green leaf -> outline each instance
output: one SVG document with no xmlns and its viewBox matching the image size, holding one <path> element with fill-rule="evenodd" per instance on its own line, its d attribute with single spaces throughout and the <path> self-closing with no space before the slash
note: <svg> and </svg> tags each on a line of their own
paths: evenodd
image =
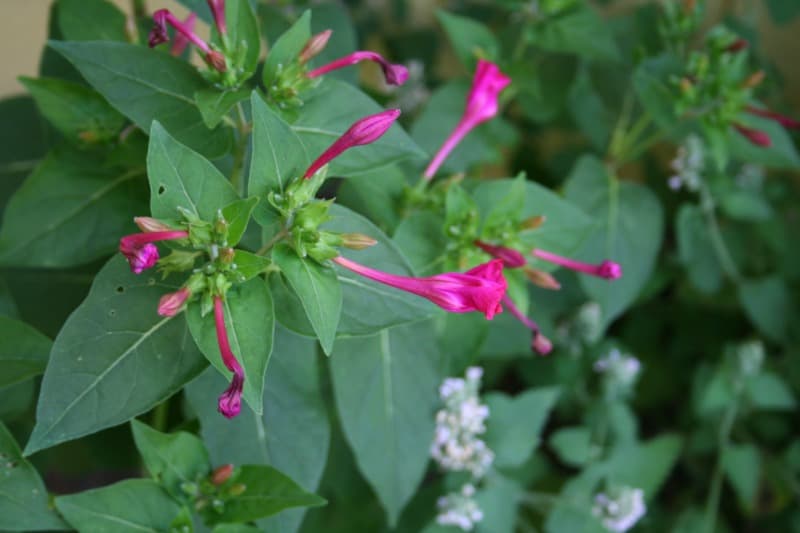
<svg viewBox="0 0 800 533">
<path fill-rule="evenodd" d="M 739 299 L 749 319 L 760 332 L 768 338 L 779 343 L 786 340 L 789 334 L 789 329 L 795 313 L 795 307 L 786 283 L 777 275 L 744 282 L 739 285 Z"/>
<path fill-rule="evenodd" d="M 765 132 L 771 140 L 771 145 L 767 147 L 756 146 L 737 131 L 731 127 L 727 132 L 728 150 L 732 157 L 739 161 L 755 164 L 777 169 L 800 169 L 800 157 L 791 136 L 787 132 L 777 121 L 745 113 L 741 115 L 740 122 L 748 127 Z"/>
<path fill-rule="evenodd" d="M 320 66 L 347 55 L 355 51 L 357 46 L 357 36 L 353 21 L 347 6 L 339 3 L 324 3 L 312 5 L 311 33 L 316 34 L 329 29 L 333 32 L 326 46 L 310 63 L 314 66 Z M 358 68 L 346 68 L 327 73 L 325 76 L 345 81 L 354 85 L 358 85 Z"/>
<path fill-rule="evenodd" d="M 190 496 L 183 490 L 184 484 L 198 483 L 203 478 L 207 476 L 211 467 L 206 449 L 202 441 L 197 437 L 185 432 L 180 432 L 169 434 L 160 432 L 136 420 L 131 420 L 131 428 L 136 446 L 144 461 L 151 475 L 171 496 L 179 501 L 189 500 Z"/>
<path fill-rule="evenodd" d="M 242 365 L 245 375 L 244 391 L 243 396 L 252 409 L 259 415 L 262 411 L 264 388 L 264 379 L 272 348 L 274 333 L 275 312 L 271 295 L 262 279 L 256 277 L 245 283 L 237 285 L 229 291 L 224 302 L 225 323 L 232 351 Z M 223 375 L 229 378 L 231 374 L 222 361 L 218 346 L 213 313 L 201 318 L 199 303 L 194 303 L 187 309 L 187 320 L 192 335 L 205 356 Z"/>
<path fill-rule="evenodd" d="M 42 118 L 33 100 L 29 97 L 19 96 L 0 100 L 0 213 L 2 212 L 8 199 L 46 154 L 48 148 L 46 123 Z"/>
<path fill-rule="evenodd" d="M 616 61 L 620 59 L 620 53 L 610 26 L 595 12 L 593 8 L 587 5 L 546 21 L 529 29 L 528 39 L 531 44 L 549 51 L 576 54 L 587 59 L 601 61 Z"/>
<path fill-rule="evenodd" d="M 496 473 L 487 477 L 481 488 L 476 492 L 475 499 L 479 508 L 483 513 L 483 518 L 477 525 L 476 529 L 477 533 L 514 533 L 518 515 L 518 507 L 524 490 L 517 482 Z M 453 532 L 453 527 L 445 529 L 447 533 Z"/>
<path fill-rule="evenodd" d="M 88 296 L 69 318 L 56 338 L 42 384 L 37 410 L 36 425 L 25 450 L 26 456 L 48 447 L 119 424 L 150 409 L 179 390 L 206 366 L 190 336 L 182 317 L 164 318 L 155 313 L 160 296 L 179 287 L 181 280 L 171 279 L 160 281 L 153 275 L 134 276 L 123 256 L 116 256 L 109 261 L 97 275 Z"/>
<path fill-rule="evenodd" d="M 631 305 L 647 282 L 654 267 L 663 236 L 663 210 L 657 197 L 645 186 L 621 181 L 609 175 L 601 161 L 591 156 L 585 156 L 579 160 L 566 182 L 566 197 L 596 220 L 595 228 L 586 241 L 578 258 L 593 263 L 608 259 L 619 263 L 622 267 L 623 277 L 612 281 L 581 275 L 581 285 L 589 296 L 601 305 L 606 326 Z"/>
<path fill-rule="evenodd" d="M 79 531 L 131 533 L 140 533 L 144 531 L 170 531 L 171 524 L 181 511 L 181 507 L 154 481 L 143 479 L 129 479 L 103 488 L 91 490 L 72 495 L 56 497 L 55 504 L 69 524 Z"/>
<path fill-rule="evenodd" d="M 299 138 L 287 123 L 267 106 L 263 99 L 254 91 L 251 98 L 251 103 L 253 118 L 253 145 L 248 182 L 248 195 L 263 196 L 272 191 L 282 191 L 284 187 L 291 179 L 301 176 L 310 163 L 305 147 Z M 265 201 L 263 205 L 268 208 Z"/>
<path fill-rule="evenodd" d="M 68 529 L 51 508 L 46 487 L 33 466 L 24 459 L 14 438 L 4 425 L 0 422 L 0 528 L 5 531 L 23 531 L 64 530 Z"/>
<path fill-rule="evenodd" d="M 326 77 L 317 88 L 305 95 L 302 115 L 291 126 L 306 148 L 306 152 L 313 160 L 320 155 L 354 123 L 365 116 L 383 111 L 385 109 L 353 85 Z M 418 159 L 426 156 L 398 124 L 394 124 L 379 140 L 366 146 L 358 146 L 335 158 L 329 165 L 328 176 L 336 176 L 347 177 L 375 171 L 379 168 L 412 158 Z M 332 105 L 332 102 L 347 102 L 347 105 Z"/>
<path fill-rule="evenodd" d="M 413 268 L 414 273 L 420 275 L 430 275 L 439 273 L 447 255 L 447 247 L 450 241 L 443 231 L 444 221 L 439 214 L 426 211 L 420 211 L 411 214 L 401 222 L 394 233 L 393 240 L 409 260 Z"/>
<path fill-rule="evenodd" d="M 263 83 L 268 92 L 276 79 L 281 68 L 285 68 L 293 62 L 311 36 L 311 30 L 310 26 L 311 12 L 307 10 L 303 14 L 284 34 L 280 36 L 272 46 L 265 62 L 263 72 Z"/>
<path fill-rule="evenodd" d="M 201 424 L 203 440 L 207 445 L 214 464 L 270 464 L 288 475 L 308 490 L 314 490 L 319 484 L 328 454 L 331 431 L 327 407 L 322 395 L 320 369 L 317 363 L 317 350 L 315 341 L 294 335 L 279 326 L 276 331 L 273 353 L 266 379 L 263 415 L 260 417 L 247 410 L 231 421 L 220 416 L 212 399 L 226 386 L 225 380 L 215 371 L 210 369 L 187 387 L 187 397 Z M 282 512 L 266 521 L 281 531 L 295 531 L 305 511 L 301 509 Z"/>
<path fill-rule="evenodd" d="M 577 467 L 581 467 L 587 463 L 592 457 L 592 451 L 591 432 L 588 428 L 581 426 L 565 427 L 558 430 L 552 434 L 549 440 L 550 445 L 556 453 L 561 461 L 571 466 Z"/>
<path fill-rule="evenodd" d="M 243 55 L 242 63 L 243 77 L 248 78 L 255 72 L 258 65 L 261 48 L 260 33 L 256 16 L 250 0 L 228 0 L 225 4 L 225 12 L 229 41 L 234 49 L 235 56 Z"/>
<path fill-rule="evenodd" d="M 242 238 L 246 230 L 250 220 L 251 215 L 256 206 L 259 202 L 259 198 L 255 197 L 251 197 L 242 200 L 238 200 L 222 208 L 222 213 L 223 217 L 228 224 L 228 236 L 227 240 L 228 246 L 236 246 Z"/>
<path fill-rule="evenodd" d="M 106 0 L 59 0 L 57 10 L 59 27 L 65 40 L 74 41 L 128 41 L 126 30 L 126 15 L 112 3 Z"/>
<path fill-rule="evenodd" d="M 489 448 L 495 452 L 495 465 L 500 468 L 511 468 L 519 466 L 527 460 L 538 445 L 543 428 L 560 392 L 558 387 L 549 387 L 529 390 L 513 398 L 501 393 L 492 393 L 485 395 L 484 399 L 490 411 L 485 440 Z"/>
<path fill-rule="evenodd" d="M 231 498 L 224 502 L 224 510 L 220 513 L 212 511 L 214 519 L 223 522 L 247 522 L 276 514 L 286 509 L 297 507 L 316 507 L 328 503 L 322 498 L 304 490 L 290 478 L 273 467 L 266 465 L 243 465 L 236 478 L 236 482 L 245 486 L 246 490 L 242 495 Z"/>
<path fill-rule="evenodd" d="M 686 270 L 690 281 L 695 287 L 704 292 L 713 293 L 720 289 L 723 281 L 723 274 L 717 256 L 714 251 L 713 245 L 706 221 L 700 208 L 689 204 L 683 204 L 677 214 L 675 222 L 676 237 L 680 261 Z"/>
<path fill-rule="evenodd" d="M 151 196 L 150 202 L 152 215 L 158 217 L 177 219 L 181 218 L 177 207 L 186 209 L 203 220 L 210 222 L 214 220 L 218 209 L 239 199 L 232 186 L 213 164 L 172 137 L 158 122 L 154 122 L 151 131 L 151 137 L 147 157 L 147 165 Z"/>
<path fill-rule="evenodd" d="M 540 55 L 541 59 L 535 69 L 531 69 L 528 62 L 522 62 L 511 67 L 508 73 L 514 81 L 514 85 L 519 90 L 517 99 L 525 116 L 537 123 L 542 123 L 550 121 L 557 117 L 566 104 L 571 93 L 570 89 L 573 83 L 577 72 L 579 61 L 575 57 L 558 54 Z"/>
<path fill-rule="evenodd" d="M 798 16 L 800 16 L 800 5 L 792 0 L 767 0 L 766 3 L 772 21 L 779 25 L 785 25 L 793 21 Z"/>
<path fill-rule="evenodd" d="M 470 73 L 474 70 L 478 57 L 493 61 L 497 58 L 499 46 L 494 36 L 488 28 L 483 24 L 470 18 L 451 14 L 443 10 L 437 10 L 436 15 L 448 36 L 453 47 L 462 64 Z"/>
<path fill-rule="evenodd" d="M 205 88 L 194 93 L 194 100 L 202 116 L 203 121 L 207 128 L 212 129 L 219 125 L 224 118 L 233 107 L 250 96 L 250 89 L 246 88 L 235 90 L 230 90 L 222 91 L 212 88 Z"/>
<path fill-rule="evenodd" d="M 49 46 L 67 58 L 81 73 L 92 86 L 104 96 L 109 103 L 145 131 L 149 131 L 153 120 L 158 120 L 180 141 L 209 157 L 217 157 L 226 153 L 231 145 L 232 135 L 230 129 L 220 128 L 208 131 L 194 99 L 195 93 L 208 87 L 207 83 L 192 65 L 178 58 L 131 44 L 106 42 L 68 42 L 50 41 Z"/>
<path fill-rule="evenodd" d="M 673 76 L 680 76 L 683 72 L 683 64 L 678 58 L 670 54 L 665 54 L 657 57 L 645 59 L 634 71 L 632 80 L 633 86 L 641 104 L 658 126 L 668 131 L 675 129 L 678 125 L 679 119 L 675 112 L 675 102 L 676 96 L 674 91 L 670 85 L 670 81 Z"/>
<path fill-rule="evenodd" d="M 647 499 L 653 499 L 655 495 L 663 484 L 678 458 L 682 443 L 680 437 L 673 435 L 662 435 L 643 443 L 630 443 L 617 446 L 608 461 L 609 479 L 612 484 L 624 485 L 640 488 L 644 491 Z"/>
<path fill-rule="evenodd" d="M 113 252 L 118 245 L 119 239 L 131 226 L 132 217 L 146 212 L 146 200 L 142 185 L 143 169 L 126 170 L 107 166 L 97 157 L 66 147 L 54 149 L 25 181 L 11 199 L 4 214 L 3 224 L 0 230 L 0 263 L 8 266 L 66 267 L 84 264 Z"/>
<path fill-rule="evenodd" d="M 35 380 L 28 380 L 5 387 L 0 387 L 0 421 L 14 421 L 24 416 L 29 421 L 29 408 L 33 404 L 34 396 Z"/>
<path fill-rule="evenodd" d="M 579 69 L 577 76 L 569 92 L 569 109 L 575 123 L 588 138 L 595 150 L 602 153 L 607 146 L 616 118 L 606 106 L 594 85 L 588 68 L 585 66 Z"/>
<path fill-rule="evenodd" d="M 266 270 L 271 264 L 270 258 L 263 257 L 243 250 L 237 249 L 234 256 L 234 262 L 237 266 L 237 273 L 243 277 L 242 281 L 246 281 L 253 278 Z"/>
<path fill-rule="evenodd" d="M 273 251 L 273 260 L 285 277 L 289 285 L 297 295 L 315 332 L 319 339 L 322 347 L 327 355 L 332 351 L 342 307 L 342 289 L 335 271 L 330 267 L 324 267 L 309 259 L 300 258 L 288 245 L 278 245 Z"/>
<path fill-rule="evenodd" d="M 262 530 L 256 527 L 243 524 L 219 524 L 214 527 L 211 533 L 262 533 Z"/>
<path fill-rule="evenodd" d="M 433 412 L 437 405 L 437 388 L 440 378 L 437 369 L 440 356 L 429 322 L 387 329 L 371 337 L 339 340 L 330 359 L 331 371 L 337 408 L 347 440 L 354 454 L 358 467 L 375 491 L 388 515 L 390 526 L 395 526 L 400 513 L 421 482 L 427 465 L 429 448 L 434 432 Z"/>
<path fill-rule="evenodd" d="M 4 369 L 0 377 L 0 388 L 26 380 L 42 373 L 46 367 L 52 345 L 52 341 L 35 329 L 24 322 L 0 315 L 0 365 Z"/>
<path fill-rule="evenodd" d="M 796 406 L 796 401 L 791 389 L 781 377 L 771 372 L 762 372 L 746 381 L 746 393 L 752 406 L 757 409 L 772 410 L 793 410 Z"/>
<path fill-rule="evenodd" d="M 392 230 L 397 227 L 400 219 L 396 206 L 407 184 L 403 171 L 395 165 L 390 167 L 380 169 L 373 173 L 363 174 L 349 179 L 342 182 L 337 192 L 337 202 L 367 217 L 381 228 L 385 232 L 392 234 Z"/>
<path fill-rule="evenodd" d="M 728 479 L 735 490 L 741 507 L 750 514 L 754 511 L 759 488 L 761 464 L 759 449 L 754 444 L 744 444 L 742 445 L 728 445 L 724 450 L 722 460 L 723 469 Z"/>
<path fill-rule="evenodd" d="M 91 143 L 111 140 L 122 128 L 126 119 L 107 103 L 105 99 L 95 91 L 83 85 L 63 80 L 51 78 L 38 79 L 21 77 L 20 81 L 30 92 L 42 114 L 48 120 L 66 137 L 75 142 Z"/>
</svg>

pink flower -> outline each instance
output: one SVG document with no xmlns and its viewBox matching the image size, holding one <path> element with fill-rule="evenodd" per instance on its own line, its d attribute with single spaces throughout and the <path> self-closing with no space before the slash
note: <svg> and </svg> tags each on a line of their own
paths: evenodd
<svg viewBox="0 0 800 533">
<path fill-rule="evenodd" d="M 119 247 L 119 251 L 125 256 L 130 265 L 132 272 L 139 274 L 146 269 L 153 267 L 159 259 L 159 253 L 157 247 L 152 243 L 157 241 L 181 239 L 189 236 L 188 232 L 184 231 L 161 231 L 155 232 L 131 234 L 121 238 Z"/>
<path fill-rule="evenodd" d="M 493 245 L 480 240 L 477 240 L 473 243 L 487 253 L 503 261 L 505 267 L 512 268 L 518 268 L 524 266 L 527 262 L 523 254 L 520 252 L 514 249 L 502 246 Z"/>
<path fill-rule="evenodd" d="M 424 173 L 425 179 L 430 180 L 451 152 L 468 133 L 479 124 L 493 118 L 497 113 L 499 108 L 498 103 L 499 94 L 510 84 L 511 79 L 500 71 L 497 65 L 482 59 L 478 63 L 470 91 L 467 97 L 465 111 L 460 121 L 429 164 Z"/>
<path fill-rule="evenodd" d="M 181 55 L 189 44 L 189 40 L 185 37 L 183 33 L 177 32 L 174 38 L 173 45 L 170 51 L 170 54 L 177 57 Z M 195 13 L 190 13 L 187 18 L 183 22 L 183 26 L 191 32 L 193 32 L 195 27 L 197 17 Z"/>
<path fill-rule="evenodd" d="M 773 120 L 785 127 L 791 129 L 796 129 L 800 128 L 800 121 L 791 118 L 769 110 L 761 109 L 751 106 L 747 106 L 745 109 L 748 113 Z"/>
<path fill-rule="evenodd" d="M 320 168 L 338 156 L 346 150 L 355 146 L 368 144 L 376 141 L 388 130 L 400 114 L 400 109 L 390 109 L 361 119 L 356 122 L 309 166 L 303 177 L 307 179 L 317 172 Z"/>
<path fill-rule="evenodd" d="M 606 260 L 596 265 L 585 263 L 564 257 L 539 249 L 535 249 L 530 253 L 535 257 L 570 269 L 576 271 L 595 276 L 610 280 L 619 279 L 622 275 L 622 267 L 617 263 L 612 261 Z"/>
<path fill-rule="evenodd" d="M 333 260 L 340 265 L 369 279 L 421 296 L 448 311 L 458 313 L 477 311 L 484 313 L 489 320 L 502 311 L 500 303 L 506 291 L 507 284 L 502 272 L 503 261 L 496 259 L 480 265 L 464 273 L 453 272 L 422 278 L 399 276 L 371 269 L 338 255 Z"/>
<path fill-rule="evenodd" d="M 762 131 L 747 127 L 741 124 L 735 123 L 733 125 L 736 130 L 753 144 L 760 147 L 770 147 L 772 143 L 771 139 L 767 133 Z"/>
<path fill-rule="evenodd" d="M 370 60 L 378 63 L 383 71 L 386 82 L 391 85 L 402 85 L 408 79 L 408 71 L 405 66 L 397 64 L 392 64 L 385 60 L 380 54 L 370 51 L 358 51 L 319 67 L 306 73 L 308 78 L 314 78 L 332 71 L 356 64 L 364 60 Z"/>
<path fill-rule="evenodd" d="M 552 349 L 552 342 L 542 334 L 538 324 L 525 315 L 514 303 L 507 295 L 503 297 L 503 302 L 506 306 L 511 314 L 516 318 L 532 332 L 531 349 L 536 353 L 543 355 L 547 355 Z"/>
<path fill-rule="evenodd" d="M 191 26 L 180 21 L 167 9 L 160 9 L 154 13 L 153 17 L 155 25 L 149 34 L 148 43 L 151 48 L 163 43 L 168 42 L 169 38 L 167 30 L 167 25 L 171 25 L 182 37 L 196 46 L 204 54 L 204 58 L 207 63 L 220 72 L 225 72 L 226 68 L 226 64 L 224 56 L 216 50 L 212 50 L 208 44 L 194 32 Z"/>
<path fill-rule="evenodd" d="M 298 56 L 300 63 L 305 64 L 324 50 L 332 34 L 332 30 L 328 29 L 313 36 L 307 41 L 304 47 Z"/>
<path fill-rule="evenodd" d="M 241 405 L 241 398 L 244 382 L 244 373 L 242 368 L 232 351 L 229 342 L 226 329 L 224 314 L 224 307 L 223 302 L 220 296 L 214 296 L 214 311 L 215 325 L 219 349 L 223 362 L 227 369 L 234 373 L 230 385 L 218 399 L 218 409 L 221 414 L 227 418 L 232 418 L 236 416 L 240 413 Z"/>
<path fill-rule="evenodd" d="M 223 35 L 227 33 L 225 14 L 225 0 L 207 0 L 210 8 L 217 28 L 220 34 Z"/>
<path fill-rule="evenodd" d="M 748 41 L 742 38 L 738 38 L 731 44 L 725 48 L 725 51 L 732 53 L 736 53 L 746 49 L 749 45 Z"/>
<path fill-rule="evenodd" d="M 175 316 L 181 309 L 185 303 L 192 294 L 189 288 L 183 287 L 177 291 L 163 295 L 160 300 L 157 311 L 160 316 L 169 317 Z"/>
</svg>

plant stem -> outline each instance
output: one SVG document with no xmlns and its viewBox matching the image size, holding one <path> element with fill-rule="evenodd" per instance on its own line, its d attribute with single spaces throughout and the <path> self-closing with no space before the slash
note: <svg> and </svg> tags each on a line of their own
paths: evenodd
<svg viewBox="0 0 800 533">
<path fill-rule="evenodd" d="M 737 382 L 735 397 L 726 410 L 723 420 L 721 424 L 718 439 L 718 453 L 717 460 L 712 477 L 711 486 L 706 505 L 706 512 L 704 528 L 704 533 L 714 533 L 716 522 L 716 517 L 720 502 L 724 473 L 724 455 L 729 445 L 730 437 L 738 413 L 739 403 L 739 398 L 742 386 L 740 382 Z"/>
<path fill-rule="evenodd" d="M 151 425 L 155 429 L 161 432 L 165 432 L 168 428 L 169 402 L 169 398 L 156 406 L 153 412 Z"/>
<path fill-rule="evenodd" d="M 132 10 L 133 14 L 137 17 L 142 17 L 146 16 L 147 12 L 146 0 L 132 0 L 131 5 L 132 3 Z"/>
<path fill-rule="evenodd" d="M 730 279 L 737 284 L 741 282 L 742 278 L 723 238 L 715 212 L 715 203 L 710 191 L 705 183 L 701 183 L 700 190 L 701 203 L 700 207 L 705 217 L 713 247 L 723 270 Z"/>
<path fill-rule="evenodd" d="M 276 244 L 281 240 L 288 235 L 289 231 L 285 228 L 282 228 L 277 234 L 259 249 L 256 253 L 256 255 L 263 255 L 267 252 Z"/>
</svg>

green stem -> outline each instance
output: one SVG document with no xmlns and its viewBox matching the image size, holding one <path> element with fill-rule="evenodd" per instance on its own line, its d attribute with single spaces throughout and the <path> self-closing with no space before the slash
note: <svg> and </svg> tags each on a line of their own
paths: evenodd
<svg viewBox="0 0 800 533">
<path fill-rule="evenodd" d="M 161 432 L 166 432 L 168 428 L 169 402 L 169 398 L 156 406 L 153 412 L 151 425 L 155 429 Z"/>
<path fill-rule="evenodd" d="M 705 217 L 713 247 L 721 266 L 728 277 L 735 283 L 740 283 L 742 278 L 723 238 L 715 211 L 715 203 L 710 191 L 705 183 L 702 183 L 700 189 L 701 205 L 701 209 Z"/>
<path fill-rule="evenodd" d="M 259 249 L 256 253 L 256 255 L 264 255 L 276 244 L 289 234 L 288 230 L 286 228 L 282 228 L 277 234 Z"/>
<path fill-rule="evenodd" d="M 144 17 L 148 12 L 146 4 L 146 0 L 132 0 L 132 10 L 133 14 L 137 17 Z"/>
<path fill-rule="evenodd" d="M 736 383 L 736 396 L 728 407 L 723 419 L 718 437 L 718 454 L 706 505 L 706 511 L 704 533 L 714 533 L 716 522 L 716 516 L 718 511 L 721 495 L 724 473 L 724 455 L 730 443 L 730 436 L 738 413 L 739 403 L 739 396 L 742 388 L 741 383 Z"/>
</svg>

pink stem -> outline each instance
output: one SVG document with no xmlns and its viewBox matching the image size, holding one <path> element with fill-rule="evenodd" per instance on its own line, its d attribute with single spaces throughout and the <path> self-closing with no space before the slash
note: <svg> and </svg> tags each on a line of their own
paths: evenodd
<svg viewBox="0 0 800 533">
<path fill-rule="evenodd" d="M 620 265 L 614 262 L 606 260 L 597 265 L 582 262 L 572 259 L 567 258 L 539 249 L 533 249 L 532 255 L 538 258 L 570 269 L 576 271 L 608 279 L 616 279 L 622 276 L 622 272 Z"/>
<path fill-rule="evenodd" d="M 194 44 L 204 52 L 208 54 L 211 50 L 207 43 L 193 32 L 191 28 L 187 25 L 185 25 L 171 13 L 167 12 L 165 15 L 165 20 L 170 24 L 187 39 Z"/>
<path fill-rule="evenodd" d="M 515 317 L 534 333 L 538 333 L 540 329 L 538 325 L 521 311 L 507 295 L 503 295 L 503 302 L 506 307 L 511 313 Z"/>
</svg>

